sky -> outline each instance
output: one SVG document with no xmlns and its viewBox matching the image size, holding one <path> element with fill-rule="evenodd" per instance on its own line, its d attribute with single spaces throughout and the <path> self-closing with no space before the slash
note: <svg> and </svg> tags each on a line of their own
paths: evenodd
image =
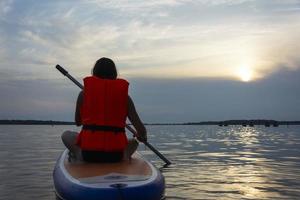
<svg viewBox="0 0 300 200">
<path fill-rule="evenodd" d="M 96 60 L 101 57 L 109 57 L 115 61 L 120 77 L 130 81 L 130 94 L 143 121 L 148 122 L 190 122 L 233 119 L 255 119 L 300 120 L 300 54 L 300 0 L 113 0 L 51 0 L 0 0 L 0 119 L 16 119 L 73 120 L 76 99 L 79 91 L 77 87 L 55 70 L 55 65 L 60 64 L 79 80 L 89 75 Z"/>
</svg>

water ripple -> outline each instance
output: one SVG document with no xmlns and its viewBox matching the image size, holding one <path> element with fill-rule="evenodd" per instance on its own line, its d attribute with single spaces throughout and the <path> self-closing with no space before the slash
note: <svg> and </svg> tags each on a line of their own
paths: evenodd
<svg viewBox="0 0 300 200">
<path fill-rule="evenodd" d="M 164 163 L 143 145 L 139 147 L 140 152 L 155 164 L 163 173 L 166 179 L 167 187 L 166 192 L 167 200 L 234 199 L 300 199 L 300 126 L 271 128 L 230 126 L 226 127 L 208 126 L 148 126 L 149 142 L 174 163 L 167 168 L 163 167 Z M 23 199 L 55 200 L 53 189 L 52 172 L 57 158 L 64 148 L 60 140 L 60 134 L 66 129 L 75 129 L 71 126 L 1 126 L 0 133 L 0 159 L 5 161 L 0 163 L 0 199 L 10 200 Z"/>
</svg>

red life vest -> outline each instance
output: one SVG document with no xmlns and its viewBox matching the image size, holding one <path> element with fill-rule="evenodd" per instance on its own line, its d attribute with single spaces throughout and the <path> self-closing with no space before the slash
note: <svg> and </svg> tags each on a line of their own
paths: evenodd
<svg viewBox="0 0 300 200">
<path fill-rule="evenodd" d="M 124 130 L 126 123 L 126 119 L 128 112 L 127 104 L 128 100 L 128 88 L 129 84 L 126 80 L 120 79 L 113 80 L 107 79 L 102 79 L 95 76 L 92 76 L 84 78 L 83 103 L 80 112 L 81 119 L 83 126 L 104 126 L 110 128 L 117 128 L 118 131 L 108 130 L 97 130 L 82 129 L 77 139 L 77 143 L 82 150 L 113 152 L 122 151 L 126 148 L 128 141 Z"/>
</svg>

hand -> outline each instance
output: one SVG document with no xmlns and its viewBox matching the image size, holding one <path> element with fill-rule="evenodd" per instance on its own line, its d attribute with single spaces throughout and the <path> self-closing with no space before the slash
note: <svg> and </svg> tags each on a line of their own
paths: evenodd
<svg viewBox="0 0 300 200">
<path fill-rule="evenodd" d="M 142 131 L 144 132 L 138 132 L 137 134 L 137 138 L 139 141 L 145 143 L 143 142 L 147 142 L 147 135 L 146 131 Z"/>
</svg>

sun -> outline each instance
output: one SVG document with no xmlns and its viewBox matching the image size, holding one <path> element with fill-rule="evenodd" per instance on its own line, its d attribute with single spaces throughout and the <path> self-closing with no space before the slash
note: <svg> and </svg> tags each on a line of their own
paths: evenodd
<svg viewBox="0 0 300 200">
<path fill-rule="evenodd" d="M 249 67 L 243 66 L 239 68 L 238 71 L 238 75 L 240 79 L 244 82 L 248 82 L 252 80 L 253 78 L 253 74 L 252 70 Z"/>
</svg>

